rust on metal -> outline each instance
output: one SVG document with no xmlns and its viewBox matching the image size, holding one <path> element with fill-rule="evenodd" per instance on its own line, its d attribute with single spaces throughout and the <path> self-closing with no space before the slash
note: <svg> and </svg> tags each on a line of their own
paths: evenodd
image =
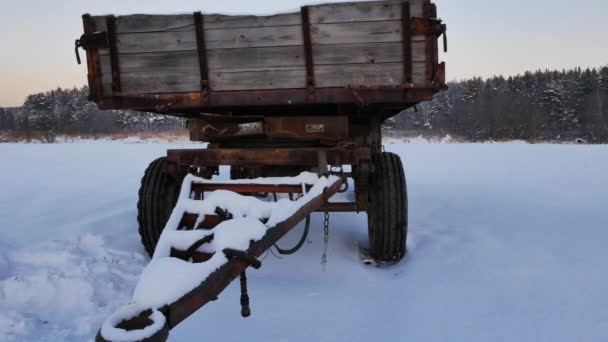
<svg viewBox="0 0 608 342">
<path fill-rule="evenodd" d="M 206 103 L 208 100 L 210 95 L 209 93 L 210 89 L 208 63 L 206 43 L 204 28 L 204 17 L 200 11 L 198 12 L 194 12 L 194 20 L 198 58 L 199 62 L 200 76 L 201 98 L 202 103 Z"/>
<path fill-rule="evenodd" d="M 318 152 L 321 150 L 325 152 L 327 159 L 328 165 L 357 165 L 362 161 L 371 160 L 371 153 L 369 148 L 335 148 L 285 148 L 231 149 L 222 148 L 210 149 L 201 149 L 167 150 L 167 160 L 168 170 L 171 170 L 171 164 L 178 169 L 193 166 L 217 166 L 221 165 L 242 166 L 290 166 L 297 165 L 314 167 L 318 165 Z"/>
<path fill-rule="evenodd" d="M 103 100 L 104 96 L 102 81 L 101 66 L 98 47 L 93 46 L 89 49 L 86 49 L 88 74 L 87 74 L 89 89 L 89 100 L 97 102 L 101 106 L 105 105 Z M 83 22 L 84 35 L 93 35 L 96 31 L 96 25 L 90 14 L 85 14 L 82 16 Z"/>
<path fill-rule="evenodd" d="M 192 183 L 192 190 L 196 195 L 201 193 L 219 190 L 225 190 L 243 194 L 275 193 L 291 193 L 298 194 L 303 192 L 302 185 L 269 184 L 247 184 L 225 183 Z M 308 185 L 305 187 L 307 191 L 312 187 Z"/>
<path fill-rule="evenodd" d="M 444 32 L 445 26 L 440 19 L 432 18 L 426 18 L 413 17 L 411 20 L 411 30 L 412 34 L 433 35 L 437 37 Z"/>
<path fill-rule="evenodd" d="M 211 91 L 207 100 L 203 99 L 200 92 L 149 95 L 141 94 L 129 94 L 121 93 L 106 97 L 99 104 L 99 109 L 129 109 L 162 113 L 179 113 L 185 110 L 204 110 L 218 114 L 238 111 L 252 113 L 261 113 L 268 107 L 282 106 L 286 108 L 292 108 L 298 106 L 306 106 L 310 112 L 315 112 L 315 106 L 330 105 L 351 105 L 359 103 L 353 93 L 353 88 L 319 88 L 315 89 L 316 104 L 308 104 L 308 91 L 304 89 L 287 89 L 244 91 Z M 406 105 L 431 100 L 433 96 L 439 89 L 432 86 L 427 87 L 405 88 L 400 87 L 390 88 L 370 87 L 356 90 L 358 97 L 362 100 L 360 105 Z M 121 104 L 116 100 L 122 100 Z"/>
<path fill-rule="evenodd" d="M 195 119 L 191 119 L 189 123 L 190 141 L 217 141 L 225 139 L 232 139 L 241 137 L 264 136 L 264 126 L 263 122 L 226 122 L 221 119 L 218 123 L 213 119 L 203 120 Z"/>
<path fill-rule="evenodd" d="M 403 81 L 404 84 L 412 84 L 412 53 L 411 42 L 412 36 L 410 28 L 411 27 L 410 22 L 411 15 L 410 14 L 410 2 L 404 2 L 401 4 L 402 10 L 402 19 L 403 61 L 404 74 Z"/>
<path fill-rule="evenodd" d="M 120 71 L 119 54 L 117 44 L 116 23 L 116 19 L 112 14 L 106 17 L 107 32 L 109 55 L 110 53 L 111 75 L 112 75 L 111 88 L 113 93 L 121 93 L 121 82 Z"/>
<path fill-rule="evenodd" d="M 264 120 L 265 135 L 271 139 L 284 139 L 293 140 L 316 141 L 322 139 L 340 141 L 348 139 L 349 135 L 349 122 L 347 116 L 283 116 L 279 117 L 266 117 Z"/>
<path fill-rule="evenodd" d="M 316 98 L 315 93 L 315 83 L 314 64 L 312 46 L 311 29 L 309 11 L 309 7 L 304 5 L 301 9 L 301 18 L 303 34 L 304 50 L 306 69 L 306 88 L 308 93 L 307 100 L 309 102 L 315 102 Z"/>
</svg>

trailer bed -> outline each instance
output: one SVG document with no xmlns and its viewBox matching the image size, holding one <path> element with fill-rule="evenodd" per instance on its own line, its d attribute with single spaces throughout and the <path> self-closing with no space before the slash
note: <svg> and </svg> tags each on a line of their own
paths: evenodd
<svg viewBox="0 0 608 342">
<path fill-rule="evenodd" d="M 431 99 L 436 92 L 445 86 L 445 65 L 438 62 L 438 37 L 445 32 L 445 27 L 438 18 L 435 5 L 428 0 L 411 0 L 408 2 L 384 1 L 324 4 L 304 7 L 300 12 L 265 16 L 236 16 L 198 13 L 173 15 L 83 16 L 85 34 L 77 43 L 86 49 L 91 99 L 103 109 L 133 109 L 168 113 L 175 112 L 194 113 L 202 111 L 220 113 L 261 111 L 260 107 L 277 106 L 284 107 L 350 104 L 361 106 L 372 104 L 411 104 Z"/>
</svg>

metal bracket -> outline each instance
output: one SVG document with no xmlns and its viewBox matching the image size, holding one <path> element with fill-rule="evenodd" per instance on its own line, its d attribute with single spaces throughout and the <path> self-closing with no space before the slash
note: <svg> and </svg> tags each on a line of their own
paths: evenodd
<svg viewBox="0 0 608 342">
<path fill-rule="evenodd" d="M 442 34 L 445 30 L 447 26 L 443 24 L 441 19 L 429 18 L 411 17 L 411 30 L 413 34 L 435 34 L 438 36 Z"/>
<path fill-rule="evenodd" d="M 107 48 L 108 46 L 107 32 L 95 32 L 91 34 L 83 34 L 80 38 L 75 41 L 75 53 L 78 64 L 81 64 L 81 59 L 79 53 L 78 48 L 82 48 L 85 50 L 89 50 Z"/>
</svg>

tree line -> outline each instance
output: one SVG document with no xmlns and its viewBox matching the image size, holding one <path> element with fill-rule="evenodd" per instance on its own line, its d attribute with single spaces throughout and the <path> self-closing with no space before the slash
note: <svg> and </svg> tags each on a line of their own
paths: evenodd
<svg viewBox="0 0 608 342">
<path fill-rule="evenodd" d="M 597 69 L 580 69 L 527 72 L 521 75 L 509 77 L 497 76 L 486 79 L 476 78 L 448 83 L 448 90 L 438 93 L 432 101 L 423 103 L 388 120 L 385 124 L 386 129 L 419 133 L 450 134 L 472 141 L 521 139 L 532 140 L 564 140 L 583 139 L 590 142 L 608 142 L 608 66 Z M 103 111 L 87 100 L 88 90 L 86 86 L 79 89 L 58 89 L 28 96 L 20 108 L 0 108 L 0 130 L 27 132 L 32 131 L 43 132 L 51 141 L 56 134 L 105 134 L 117 132 L 166 131 L 185 127 L 185 119 L 126 110 Z"/>
<path fill-rule="evenodd" d="M 571 70 L 526 72 L 522 75 L 510 77 L 497 76 L 486 79 L 476 78 L 448 83 L 449 89 L 436 95 L 433 101 L 419 104 L 417 108 L 406 111 L 388 121 L 386 125 L 389 129 L 457 135 L 471 141 L 523 139 L 530 140 L 564 140 L 583 139 L 590 142 L 608 142 L 608 66 L 597 69 L 586 69 L 576 68 Z"/>
<path fill-rule="evenodd" d="M 87 100 L 89 89 L 85 86 L 81 88 L 66 89 L 58 88 L 48 92 L 29 95 L 22 106 L 18 108 L 0 108 L 0 130 L 5 130 L 21 132 L 25 134 L 29 132 L 43 133 L 47 140 L 52 141 L 57 134 L 108 134 L 120 132 L 167 131 L 185 127 L 185 120 L 170 116 L 126 110 L 99 110 L 95 104 Z"/>
</svg>

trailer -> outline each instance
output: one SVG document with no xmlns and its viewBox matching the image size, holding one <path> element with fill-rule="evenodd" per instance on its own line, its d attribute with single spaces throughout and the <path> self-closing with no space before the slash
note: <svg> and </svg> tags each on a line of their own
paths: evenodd
<svg viewBox="0 0 608 342">
<path fill-rule="evenodd" d="M 333 3 L 301 7 L 299 12 L 265 16 L 205 14 L 200 12 L 176 15 L 83 16 L 84 33 L 76 42 L 76 57 L 80 63 L 79 48 L 85 49 L 90 98 L 100 109 L 135 110 L 187 118 L 191 141 L 208 143 L 206 148 L 168 150 L 167 155 L 152 162 L 144 174 L 139 192 L 138 211 L 139 232 L 144 246 L 152 258 L 151 266 L 178 260 L 184 263 L 206 265 L 213 268 L 179 297 L 125 310 L 105 323 L 98 336 L 98 341 L 111 341 L 116 329 L 131 333 L 132 341 L 165 341 L 169 330 L 220 293 L 234 278 L 241 276 L 243 316 L 249 315 L 245 268 L 261 266 L 256 257 L 274 245 L 283 235 L 314 212 L 325 212 L 326 220 L 330 212 L 367 212 L 370 257 L 378 263 L 396 263 L 406 255 L 407 223 L 407 192 L 403 163 L 397 155 L 383 151 L 381 128 L 383 121 L 421 102 L 431 100 L 436 93 L 445 89 L 445 63 L 439 63 L 439 37 L 447 53 L 446 25 L 438 18 L 436 6 L 429 0 Z M 265 224 L 262 234 L 240 248 L 224 248 L 216 239 L 221 230 L 246 216 Z M 289 194 L 291 204 L 278 200 L 290 214 L 277 220 L 271 205 L 257 197 L 275 198 L 280 194 Z M 240 195 L 232 200 L 266 210 L 264 215 L 246 210 L 217 197 L 227 192 Z M 354 194 L 350 202 L 331 202 L 331 196 L 350 187 Z M 215 181 L 220 166 L 230 166 L 230 181 Z"/>
</svg>

